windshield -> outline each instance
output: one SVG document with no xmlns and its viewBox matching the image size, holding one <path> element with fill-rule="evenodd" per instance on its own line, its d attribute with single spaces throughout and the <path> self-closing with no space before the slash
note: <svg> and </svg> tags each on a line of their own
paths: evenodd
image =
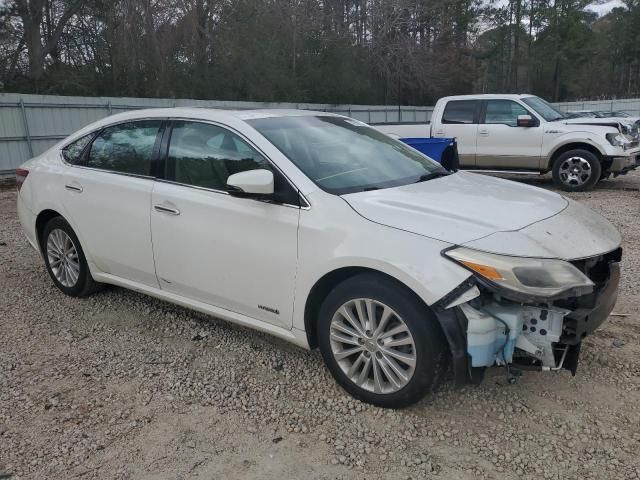
<svg viewBox="0 0 640 480">
<path fill-rule="evenodd" d="M 368 190 L 398 186 L 425 180 L 448 173 L 441 165 L 399 141 L 393 139 L 361 122 L 349 118 L 329 116 L 284 116 L 250 120 L 247 122 L 270 141 L 314 182 L 322 189 L 338 195 Z"/>
<path fill-rule="evenodd" d="M 521 100 L 533 109 L 547 121 L 555 121 L 561 119 L 565 117 L 565 115 L 549 103 L 546 101 L 538 97 L 526 97 Z"/>
</svg>

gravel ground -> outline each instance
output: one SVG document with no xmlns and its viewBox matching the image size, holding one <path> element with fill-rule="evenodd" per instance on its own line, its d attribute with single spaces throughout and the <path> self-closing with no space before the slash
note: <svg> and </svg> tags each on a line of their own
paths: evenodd
<svg viewBox="0 0 640 480">
<path fill-rule="evenodd" d="M 349 478 L 534 479 L 640 479 L 640 293 L 640 172 L 605 182 L 593 192 L 570 195 L 605 215 L 623 232 L 625 252 L 620 297 L 615 311 L 629 316 L 614 316 L 586 342 L 577 378 L 567 373 L 525 373 L 515 385 L 508 384 L 503 369 L 491 370 L 482 386 L 455 389 L 448 385 L 413 408 L 390 412 L 355 401 L 338 388 L 324 367 L 318 353 L 304 351 L 272 338 L 119 288 L 110 288 L 84 300 L 65 297 L 52 285 L 41 260 L 20 233 L 15 211 L 15 192 L 0 192 L 0 473 L 16 478 L 268 478 L 345 479 Z M 552 188 L 548 177 L 526 180 L 543 188 Z"/>
</svg>

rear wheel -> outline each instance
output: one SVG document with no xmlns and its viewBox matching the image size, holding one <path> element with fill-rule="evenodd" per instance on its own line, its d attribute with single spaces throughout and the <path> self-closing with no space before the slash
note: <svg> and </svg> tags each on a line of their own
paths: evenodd
<svg viewBox="0 0 640 480">
<path fill-rule="evenodd" d="M 554 163 L 552 173 L 553 179 L 557 186 L 566 191 L 585 191 L 591 189 L 599 180 L 601 176 L 602 168 L 598 157 L 589 151 L 577 149 L 564 152 L 558 157 Z"/>
<path fill-rule="evenodd" d="M 46 266 L 50 276 L 58 288 L 65 294 L 76 297 L 85 296 L 95 291 L 99 285 L 93 279 L 90 272 L 83 252 L 77 237 L 68 223 L 61 217 L 55 217 L 46 224 L 42 234 L 42 247 Z"/>
<path fill-rule="evenodd" d="M 350 278 L 336 287 L 324 301 L 319 313 L 318 336 L 321 351 L 326 364 L 336 380 L 345 390 L 358 399 L 381 407 L 400 408 L 415 403 L 436 386 L 446 365 L 447 352 L 444 338 L 433 314 L 407 289 L 380 275 L 364 274 Z"/>
</svg>

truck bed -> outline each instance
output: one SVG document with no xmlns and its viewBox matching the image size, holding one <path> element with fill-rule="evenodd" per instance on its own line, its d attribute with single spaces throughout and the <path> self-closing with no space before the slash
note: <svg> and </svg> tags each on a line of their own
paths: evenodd
<svg viewBox="0 0 640 480">
<path fill-rule="evenodd" d="M 392 124 L 375 124 L 371 126 L 381 132 L 396 138 L 427 138 L 431 136 L 430 123 L 396 123 Z"/>
</svg>

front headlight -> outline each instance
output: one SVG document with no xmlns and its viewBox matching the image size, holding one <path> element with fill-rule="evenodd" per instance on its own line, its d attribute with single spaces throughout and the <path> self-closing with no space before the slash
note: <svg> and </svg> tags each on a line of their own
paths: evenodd
<svg viewBox="0 0 640 480">
<path fill-rule="evenodd" d="M 460 247 L 444 251 L 444 255 L 455 261 L 476 274 L 490 284 L 515 293 L 519 297 L 525 296 L 548 299 L 555 298 L 568 294 L 577 296 L 589 293 L 593 290 L 594 283 L 573 265 L 565 261 L 552 259 L 543 259 L 498 255 Z"/>
<path fill-rule="evenodd" d="M 607 139 L 611 145 L 619 147 L 624 148 L 631 143 L 627 137 L 620 133 L 609 133 L 605 135 Z"/>
</svg>

